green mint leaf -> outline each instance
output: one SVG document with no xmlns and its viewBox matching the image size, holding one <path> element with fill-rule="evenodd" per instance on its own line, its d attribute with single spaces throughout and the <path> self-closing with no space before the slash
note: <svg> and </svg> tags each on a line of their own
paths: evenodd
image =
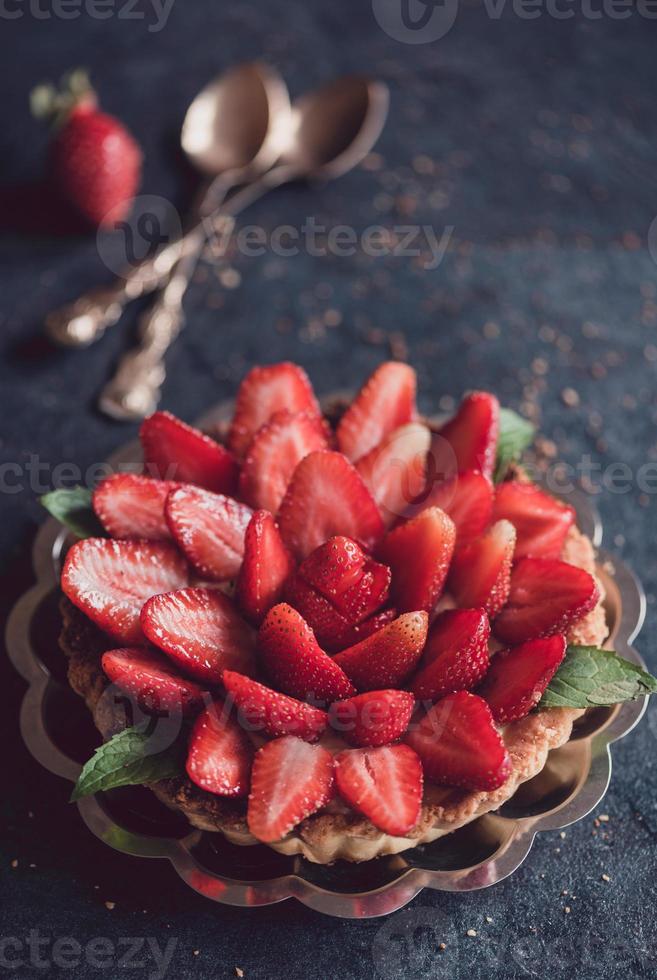
<svg viewBox="0 0 657 980">
<path fill-rule="evenodd" d="M 533 425 L 514 411 L 507 408 L 500 408 L 500 422 L 494 482 L 499 483 L 504 479 L 511 463 L 519 460 L 523 452 L 533 441 L 535 430 Z"/>
<path fill-rule="evenodd" d="M 72 531 L 77 537 L 82 538 L 94 536 L 105 536 L 105 532 L 93 511 L 92 502 L 92 491 L 82 486 L 71 489 L 61 489 L 55 490 L 41 497 L 40 502 L 49 512 L 53 516 Z"/>
<path fill-rule="evenodd" d="M 83 767 L 71 797 L 71 802 L 100 791 L 128 785 L 138 785 L 180 775 L 182 771 L 182 762 L 179 742 L 158 750 L 156 735 L 133 727 L 121 731 L 99 747 Z"/>
<path fill-rule="evenodd" d="M 589 646 L 570 645 L 565 657 L 538 704 L 540 708 L 566 707 L 573 708 L 586 708 L 614 704 L 657 692 L 657 679 L 637 666 L 625 660 L 612 651 Z"/>
</svg>

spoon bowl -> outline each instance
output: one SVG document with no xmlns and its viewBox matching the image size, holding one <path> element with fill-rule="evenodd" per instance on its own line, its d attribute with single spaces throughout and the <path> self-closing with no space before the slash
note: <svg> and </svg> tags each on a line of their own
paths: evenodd
<svg viewBox="0 0 657 980">
<path fill-rule="evenodd" d="M 290 110 L 287 88 L 279 74 L 272 67 L 256 62 L 236 66 L 212 81 L 199 93 L 187 110 L 181 132 L 181 146 L 190 161 L 201 173 L 211 176 L 248 168 L 260 172 L 269 168 L 279 155 L 280 140 L 277 135 L 282 121 L 286 123 Z"/>
<path fill-rule="evenodd" d="M 388 89 L 384 84 L 361 76 L 345 76 L 299 98 L 292 107 L 287 144 L 281 152 L 279 165 L 295 167 L 303 176 L 327 181 L 339 177 L 360 163 L 376 142 L 385 124 L 389 102 Z"/>
</svg>

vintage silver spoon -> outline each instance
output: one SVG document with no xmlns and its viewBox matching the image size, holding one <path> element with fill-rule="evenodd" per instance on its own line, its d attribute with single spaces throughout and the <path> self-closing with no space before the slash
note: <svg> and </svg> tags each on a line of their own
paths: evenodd
<svg viewBox="0 0 657 980">
<path fill-rule="evenodd" d="M 276 165 L 258 179 L 235 193 L 211 218 L 215 226 L 218 220 L 232 222 L 235 216 L 268 191 L 285 183 L 299 179 L 326 181 L 346 173 L 361 161 L 378 139 L 386 119 L 389 99 L 386 85 L 361 77 L 351 76 L 342 78 L 300 98 L 293 104 L 285 146 Z M 191 256 L 183 252 L 169 281 L 154 306 L 140 321 L 140 340 L 136 348 L 124 355 L 114 376 L 101 393 L 98 407 L 111 417 L 122 420 L 135 420 L 150 414 L 157 406 L 166 373 L 163 357 L 183 325 L 182 301 L 198 255 L 195 251 Z"/>
</svg>

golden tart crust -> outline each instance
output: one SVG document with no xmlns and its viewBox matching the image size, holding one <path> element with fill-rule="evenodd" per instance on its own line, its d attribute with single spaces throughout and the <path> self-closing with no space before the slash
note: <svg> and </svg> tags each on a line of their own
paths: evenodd
<svg viewBox="0 0 657 980">
<path fill-rule="evenodd" d="M 358 862 L 403 851 L 422 843 L 428 843 L 499 807 L 512 797 L 519 785 L 537 775 L 545 765 L 549 751 L 567 743 L 575 720 L 583 714 L 582 710 L 556 708 L 534 713 L 503 728 L 503 735 L 511 760 L 510 774 L 502 786 L 493 792 L 476 792 L 426 785 L 420 820 L 407 837 L 393 837 L 378 830 L 369 821 L 338 802 L 305 820 L 285 839 L 271 845 L 275 850 L 288 855 L 299 854 L 316 863 L 326 864 L 341 859 Z M 62 601 L 64 624 L 60 644 L 69 661 L 68 676 L 70 685 L 86 702 L 103 737 L 107 738 L 123 727 L 125 723 L 117 706 L 102 696 L 108 682 L 100 667 L 100 655 L 111 646 L 111 640 L 66 600 Z M 184 775 L 149 785 L 157 797 L 168 806 L 185 814 L 191 824 L 200 829 L 222 833 L 233 843 L 247 845 L 258 843 L 248 830 L 243 804 L 212 795 L 197 787 Z M 608 633 L 603 606 L 603 590 L 598 580 L 601 596 L 599 604 L 569 631 L 568 640 L 573 643 L 602 645 Z M 571 528 L 565 544 L 562 559 L 595 574 L 595 555 L 591 541 L 576 528 Z"/>
</svg>

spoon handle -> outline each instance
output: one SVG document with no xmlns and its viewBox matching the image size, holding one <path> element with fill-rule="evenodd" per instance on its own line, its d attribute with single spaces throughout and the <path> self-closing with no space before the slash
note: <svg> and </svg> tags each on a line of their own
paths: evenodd
<svg viewBox="0 0 657 980">
<path fill-rule="evenodd" d="M 170 279 L 153 304 L 139 319 L 139 340 L 136 346 L 122 357 L 113 377 L 101 392 L 99 403 L 100 410 L 114 419 L 126 421 L 142 418 L 156 410 L 159 399 L 161 387 L 165 379 L 164 355 L 179 333 L 184 323 L 182 299 L 192 275 L 205 240 L 203 227 L 199 226 L 185 237 L 181 254 L 174 266 Z"/>
<path fill-rule="evenodd" d="M 167 351 L 184 326 L 183 299 L 206 240 L 212 234 L 223 237 L 231 233 L 236 215 L 273 188 L 296 177 L 297 173 L 291 168 L 282 166 L 273 169 L 261 178 L 237 191 L 224 205 L 202 219 L 198 226 L 184 238 L 182 253 L 174 266 L 169 282 L 159 294 L 152 307 L 139 320 L 139 340 L 136 346 L 123 356 L 113 377 L 100 394 L 99 403 L 100 410 L 114 419 L 125 421 L 137 420 L 150 414 L 156 409 L 166 375 L 164 359 Z"/>
<path fill-rule="evenodd" d="M 218 176 L 205 188 L 193 210 L 195 217 L 193 225 L 184 236 L 169 243 L 153 255 L 125 269 L 124 273 L 108 286 L 94 288 L 47 315 L 45 322 L 45 329 L 50 338 L 60 346 L 73 347 L 88 347 L 101 338 L 107 328 L 119 320 L 126 305 L 132 301 L 155 290 L 164 284 L 178 261 L 185 252 L 189 243 L 197 234 L 201 217 L 208 209 L 215 210 L 220 207 L 232 187 L 242 182 L 246 174 L 236 171 L 231 171 Z"/>
</svg>

